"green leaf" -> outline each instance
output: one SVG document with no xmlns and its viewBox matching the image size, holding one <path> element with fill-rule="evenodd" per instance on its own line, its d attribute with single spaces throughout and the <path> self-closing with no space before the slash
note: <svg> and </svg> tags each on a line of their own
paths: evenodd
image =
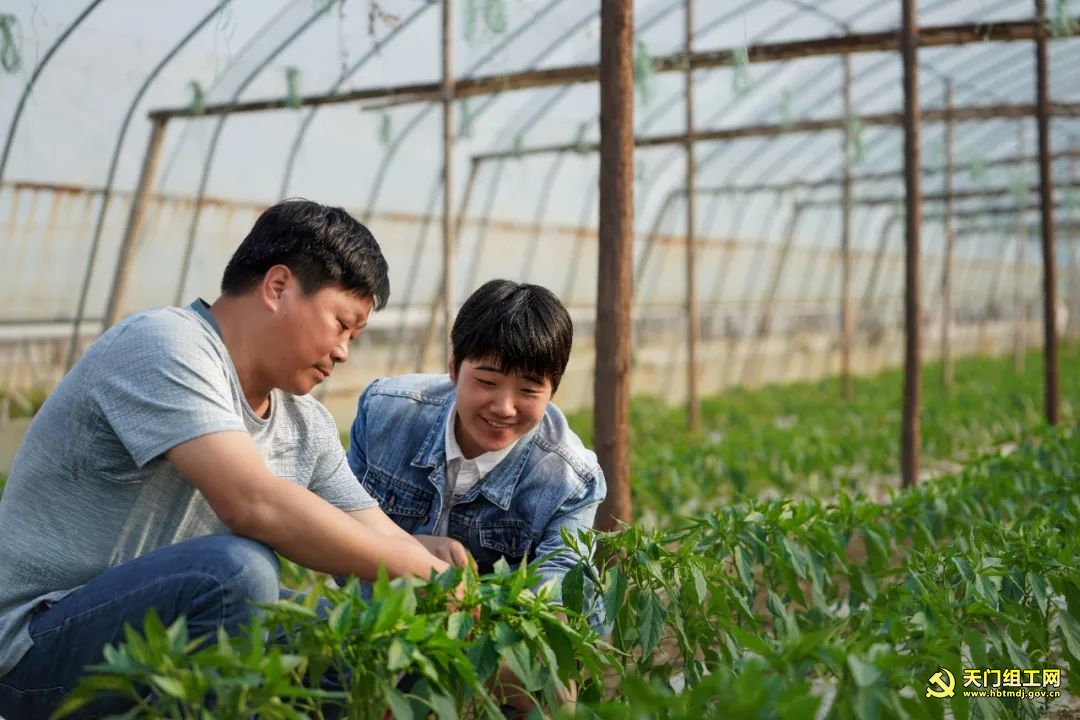
<svg viewBox="0 0 1080 720">
<path fill-rule="evenodd" d="M 470 646 L 466 653 L 467 657 L 476 670 L 476 674 L 481 678 L 485 678 L 489 675 L 497 668 L 499 660 L 498 650 L 494 641 L 489 638 L 485 638 L 477 645 Z"/>
<path fill-rule="evenodd" d="M 603 596 L 606 615 L 610 623 L 614 621 L 622 607 L 625 598 L 627 589 L 627 581 L 626 577 L 618 566 L 614 566 L 607 572 L 608 584 Z"/>
<path fill-rule="evenodd" d="M 1059 612 L 1058 617 L 1062 637 L 1064 644 L 1068 651 L 1072 656 L 1074 663 L 1080 663 L 1080 623 L 1071 615 L 1065 612 Z"/>
<path fill-rule="evenodd" d="M 450 615 L 447 622 L 447 631 L 450 636 L 459 640 L 464 640 L 473 627 L 473 619 L 469 613 L 459 611 Z"/>
<path fill-rule="evenodd" d="M 584 611 L 584 566 L 579 562 L 565 574 L 562 581 L 562 603 L 570 610 L 579 614 Z"/>
<path fill-rule="evenodd" d="M 433 693 L 423 699 L 431 708 L 440 720 L 457 720 L 458 714 L 452 697 L 439 693 Z"/>
<path fill-rule="evenodd" d="M 662 634 L 665 623 L 666 609 L 658 597 L 653 593 L 646 593 L 642 600 L 642 605 L 639 610 L 637 628 L 644 657 L 650 655 L 656 647 Z"/>
<path fill-rule="evenodd" d="M 735 557 L 736 567 L 740 578 L 743 584 L 748 591 L 753 591 L 754 587 L 754 563 L 749 552 L 741 545 L 736 548 Z"/>
<path fill-rule="evenodd" d="M 992 608 L 998 609 L 999 605 L 998 591 L 991 578 L 985 575 L 980 574 L 976 576 L 974 583 L 970 586 L 974 591 L 975 595 Z"/>
<path fill-rule="evenodd" d="M 708 584 L 699 563 L 691 563 L 691 571 L 697 596 L 699 602 L 704 602 L 708 595 Z"/>
<path fill-rule="evenodd" d="M 411 705 L 405 695 L 395 688 L 392 687 L 386 690 L 385 699 L 389 706 L 393 717 L 398 720 L 412 720 L 414 716 Z"/>
<path fill-rule="evenodd" d="M 501 649 L 499 655 L 514 674 L 524 689 L 529 692 L 539 689 L 542 683 L 540 675 L 541 668 L 532 656 L 528 646 L 523 642 L 519 642 Z"/>
<path fill-rule="evenodd" d="M 151 678 L 152 684 L 162 692 L 174 698 L 181 700 L 187 700 L 186 693 L 183 683 L 177 678 L 158 675 L 153 675 Z"/>
<path fill-rule="evenodd" d="M 408 667 L 411 661 L 412 650 L 412 646 L 399 639 L 395 638 L 391 643 L 388 650 L 387 669 L 391 672 L 396 672 Z"/>
<path fill-rule="evenodd" d="M 874 684 L 881 679 L 881 673 L 879 669 L 872 664 L 867 662 L 857 654 L 850 654 L 847 658 L 848 667 L 851 671 L 853 679 L 857 687 L 864 688 Z"/>
</svg>

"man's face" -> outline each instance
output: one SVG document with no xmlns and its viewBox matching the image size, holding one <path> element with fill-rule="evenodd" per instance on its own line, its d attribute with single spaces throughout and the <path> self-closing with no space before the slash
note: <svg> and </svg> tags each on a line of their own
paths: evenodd
<svg viewBox="0 0 1080 720">
<path fill-rule="evenodd" d="M 470 459 L 486 452 L 501 450 L 511 445 L 538 425 L 543 417 L 553 392 L 550 379 L 500 372 L 497 363 L 491 361 L 466 359 L 456 373 L 451 359 L 450 372 L 451 378 L 457 387 L 455 433 L 457 441 L 464 455 Z"/>
<path fill-rule="evenodd" d="M 328 286 L 307 296 L 293 276 L 280 297 L 274 329 L 277 333 L 273 357 L 274 386 L 296 395 L 304 395 L 329 377 L 337 363 L 348 360 L 349 342 L 357 337 L 366 325 L 373 306 L 372 297 L 362 297 L 335 286 Z"/>
</svg>

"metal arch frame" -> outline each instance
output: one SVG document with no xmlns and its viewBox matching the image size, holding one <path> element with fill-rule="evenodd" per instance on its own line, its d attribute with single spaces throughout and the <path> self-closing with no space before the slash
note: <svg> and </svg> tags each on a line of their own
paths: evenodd
<svg viewBox="0 0 1080 720">
<path fill-rule="evenodd" d="M 716 26 L 722 24 L 725 19 L 736 16 L 753 3 L 746 3 L 728 14 L 720 17 L 694 33 L 696 35 L 706 33 Z M 561 98 L 568 88 L 564 87 L 532 116 L 529 124 L 534 123 Z M 792 0 L 792 4 L 796 5 L 801 11 L 806 11 L 821 15 L 827 19 L 843 27 L 843 22 L 831 15 L 816 8 L 809 7 Z M 587 194 L 583 207 L 583 217 L 594 201 L 595 186 L 590 185 L 590 190 Z M 636 274 L 640 277 L 646 265 L 647 256 L 639 260 Z M 783 20 L 756 36 L 763 37 L 784 24 Z M 573 251 L 575 257 L 580 253 L 581 243 L 579 235 Z M 543 208 L 538 208 L 537 222 L 538 226 L 543 219 Z M 518 136 L 524 133 L 527 129 L 519 129 L 511 135 Z M 646 126 L 661 116 L 657 114 L 651 119 L 646 120 Z M 549 174 L 549 182 L 554 182 L 554 177 Z M 562 157 L 562 152 L 557 154 Z M 635 296 L 641 298 L 640 294 Z"/>
<path fill-rule="evenodd" d="M 94 227 L 86 269 L 81 287 L 64 369 L 69 371 L 73 365 L 77 353 L 78 339 L 84 317 L 86 302 L 96 260 L 120 155 L 125 137 L 136 108 L 148 89 L 161 72 L 182 49 L 217 15 L 226 7 L 225 3 L 218 3 L 172 48 L 163 57 L 146 78 L 134 96 L 126 112 L 115 144 L 102 193 L 102 197 Z"/>
<path fill-rule="evenodd" d="M 219 73 L 213 84 L 205 90 L 205 95 L 215 95 L 221 85 L 225 84 L 228 80 L 228 73 L 239 66 L 245 59 L 246 53 L 258 47 L 258 40 L 265 30 L 272 29 L 277 21 L 286 15 L 293 6 L 290 1 L 286 0 L 285 4 L 257 31 L 253 33 L 242 48 L 233 55 L 225 69 Z M 163 192 L 169 178 L 173 164 L 181 154 L 185 146 L 185 139 L 191 125 L 183 124 L 179 139 L 164 169 L 155 179 L 159 193 Z M 153 109 L 147 113 L 152 123 L 157 120 L 168 122 L 169 117 L 159 117 Z M 188 116 L 194 118 L 199 117 L 193 112 L 189 112 Z"/>
<path fill-rule="evenodd" d="M 176 292 L 173 299 L 174 306 L 182 303 L 203 205 L 216 150 L 224 125 L 228 118 L 229 114 L 222 114 L 218 119 L 211 138 L 199 183 L 195 200 L 189 232 L 181 262 Z M 332 5 L 327 4 L 312 11 L 307 20 L 303 23 L 271 51 L 269 55 L 246 76 L 233 93 L 233 103 L 237 100 L 250 83 L 268 66 L 270 62 L 288 47 L 321 17 L 326 14 Z"/>
<path fill-rule="evenodd" d="M 331 94 L 336 93 L 348 79 L 365 66 L 368 61 L 377 53 L 380 45 L 392 41 L 394 37 L 408 29 L 431 5 L 425 4 L 416 9 L 412 14 L 393 28 L 384 39 L 365 54 L 334 82 L 328 90 Z M 321 106 L 313 106 L 309 110 L 302 121 L 288 153 L 279 193 L 280 198 L 287 197 L 288 185 L 294 170 L 295 162 L 301 147 L 307 135 L 308 130 Z"/>
<path fill-rule="evenodd" d="M 365 215 L 369 216 L 373 211 L 377 198 L 394 155 L 405 139 L 436 106 L 432 104 L 418 112 L 393 141 L 382 159 L 369 195 Z M 420 345 L 415 359 L 415 368 L 418 372 L 423 367 L 428 348 L 433 340 L 434 321 L 445 292 L 441 286 L 435 291 L 435 299 L 431 306 L 432 319 L 429 323 L 429 330 Z M 467 72 L 471 72 L 485 65 L 510 43 L 530 28 L 531 22 L 522 25 L 505 36 L 483 56 L 472 65 Z M 477 169 L 476 165 L 472 164 L 458 215 L 456 238 L 459 234 L 471 196 Z M 413 259 L 413 266 L 417 264 L 424 251 L 428 221 L 421 228 Z M 537 63 L 553 49 L 565 42 L 567 36 L 545 47 L 529 65 Z M 496 99 L 498 92 L 488 97 L 485 104 L 469 114 L 474 119 L 482 114 Z M 533 20 L 546 14 L 563 0 L 554 0 L 532 16 Z M 478 243 L 482 246 L 487 227 L 487 220 L 491 205 L 485 214 Z M 443 186 L 441 180 L 433 185 L 431 205 Z M 584 16 L 575 27 L 583 26 L 595 17 L 595 13 Z M 405 317 L 403 314 L 399 331 L 399 336 L 405 332 Z M 473 270 L 479 253 L 478 249 L 473 255 Z M 411 287 L 405 305 L 412 303 Z"/>
<path fill-rule="evenodd" d="M 3 181 L 11 148 L 13 144 L 15 134 L 26 102 L 37 80 L 53 56 L 72 33 L 82 22 L 103 0 L 92 0 L 70 25 L 65 28 L 50 47 L 34 69 L 20 97 L 14 114 L 10 124 L 2 155 L 0 155 L 0 182 Z"/>
<path fill-rule="evenodd" d="M 734 220 L 736 221 L 732 221 L 735 222 L 737 225 L 737 220 Z M 775 147 L 775 145 L 774 143 L 772 147 Z M 788 159 L 790 159 L 789 157 Z"/>
<path fill-rule="evenodd" d="M 376 173 L 376 178 L 366 203 L 364 213 L 369 216 L 373 210 L 386 173 L 397 150 L 404 141 L 407 135 L 435 108 L 437 104 L 430 104 L 415 114 L 413 119 L 405 126 L 389 146 Z M 466 73 L 472 72 L 482 67 L 507 45 L 530 28 L 525 23 L 522 26 L 510 32 L 486 54 L 467 69 Z M 556 4 L 564 0 L 552 0 L 538 15 L 544 14 Z M 593 15 L 588 15 L 585 19 L 579 22 L 583 24 L 592 19 Z M 558 47 L 562 40 L 548 47 Z M 470 114 L 474 117 L 483 109 Z M 545 47 L 544 54 L 548 51 Z"/>
<path fill-rule="evenodd" d="M 480 233 L 467 276 L 466 286 L 473 284 L 480 249 L 484 243 L 491 212 L 499 187 L 497 180 L 503 171 L 504 163 L 497 163 L 496 168 L 496 180 L 490 183 L 484 211 L 480 218 Z M 540 204 L 535 213 L 537 228 L 542 224 L 546 211 L 546 202 L 557 175 L 557 169 L 562 164 L 563 154 L 559 153 L 553 163 L 553 167 L 548 174 L 548 181 L 542 190 Z M 531 117 L 525 124 L 529 127 L 538 122 L 542 117 L 569 89 L 570 85 L 564 85 L 557 90 L 552 97 L 543 102 L 540 108 L 533 111 Z M 458 218 L 464 217 L 470 201 L 479 163 L 474 155 Z M 676 11 L 682 5 L 678 0 L 674 0 L 671 5 L 661 9 L 650 19 L 636 26 L 636 31 L 648 28 Z M 501 93 L 495 92 L 488 95 L 487 102 L 471 114 L 474 119 L 493 104 Z M 417 355 L 417 370 L 421 366 L 432 338 L 430 331 Z M 548 54 L 550 50 L 562 44 L 572 33 L 566 33 L 562 39 L 550 45 L 537 56 L 534 64 Z M 369 200 L 368 213 L 373 207 L 372 203 L 389 160 L 385 160 L 380 168 L 379 179 Z M 539 239 L 539 230 L 536 229 L 526 256 L 534 255 Z M 417 124 L 424 113 L 420 112 L 403 132 L 399 140 Z M 527 129 L 522 129 L 512 133 L 504 131 L 503 137 L 520 137 Z M 580 27 L 592 19 L 595 15 L 586 15 L 575 28 Z M 433 317 L 438 310 L 439 297 L 432 308 Z M 573 255 L 579 255 L 579 249 L 576 244 Z M 753 3 L 747 2 L 740 10 Z"/>
<path fill-rule="evenodd" d="M 820 166 L 825 158 L 835 153 L 827 150 L 811 159 L 810 164 L 814 166 Z M 883 133 L 877 137 L 874 142 L 870 142 L 869 146 L 873 148 L 873 146 L 886 144 L 882 141 L 887 139 L 891 134 Z M 770 174 L 771 169 L 778 165 L 774 163 L 761 170 L 758 177 L 771 175 Z M 787 161 L 792 161 L 788 154 Z M 868 162 L 865 164 L 875 164 L 874 162 Z"/>
<path fill-rule="evenodd" d="M 640 268 L 641 264 L 647 263 L 648 257 L 650 250 L 646 248 L 644 255 L 640 260 L 639 265 L 639 269 L 637 271 L 638 277 L 642 272 L 642 268 Z M 776 28 L 784 25 L 787 19 L 792 17 L 798 13 L 794 13 L 785 17 L 784 21 L 782 21 L 776 25 L 771 26 L 766 32 L 771 31 Z M 866 12 L 873 6 L 871 5 L 867 5 L 862 8 L 858 14 Z M 747 3 L 746 5 L 742 5 L 738 10 L 730 14 L 736 14 L 746 8 L 747 5 L 753 3 Z M 711 29 L 713 24 L 704 28 L 702 28 L 701 32 L 709 31 L 707 29 Z M 714 115 L 713 122 L 717 118 Z M 765 32 L 762 32 L 761 35 L 765 35 Z M 677 96 L 677 93 L 672 94 Z M 720 19 L 724 19 L 722 16 Z M 739 99 L 736 103 L 738 104 Z M 673 155 L 674 158 L 674 152 Z"/>
<path fill-rule="evenodd" d="M 527 124 L 530 127 L 541 119 L 568 91 L 569 86 L 563 86 L 537 109 L 533 113 Z M 719 17 L 697 30 L 694 34 L 698 35 L 709 31 L 743 12 L 754 3 L 750 1 Z M 589 183 L 582 207 L 582 218 L 581 227 L 585 229 L 589 210 L 597 202 L 598 183 Z M 650 20 L 640 24 L 635 30 L 639 32 L 658 22 L 674 12 L 681 4 L 675 3 L 668 8 L 660 12 Z M 583 234 L 579 234 L 574 244 L 572 254 L 575 258 L 580 256 Z M 656 113 L 646 118 L 641 127 L 649 127 L 659 119 L 662 113 Z M 504 136 L 516 137 L 523 135 L 526 129 L 519 129 L 514 132 L 504 132 Z M 485 161 L 483 157 L 473 156 L 474 164 Z M 676 90 L 671 96 L 677 98 L 682 94 Z M 503 163 L 499 162 L 496 166 L 501 174 Z M 568 277 L 568 289 L 573 281 Z"/>
</svg>

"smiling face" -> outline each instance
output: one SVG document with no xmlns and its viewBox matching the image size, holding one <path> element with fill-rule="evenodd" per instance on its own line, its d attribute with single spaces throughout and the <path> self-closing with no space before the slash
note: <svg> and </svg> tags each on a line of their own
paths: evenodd
<svg viewBox="0 0 1080 720">
<path fill-rule="evenodd" d="M 278 296 L 273 328 L 275 340 L 273 353 L 269 356 L 271 385 L 293 394 L 304 395 L 329 377 L 337 363 L 345 362 L 348 358 L 350 341 L 356 338 L 366 325 L 373 306 L 372 298 L 359 296 L 334 285 L 306 295 L 293 275 L 284 280 Z"/>
<path fill-rule="evenodd" d="M 549 379 L 499 371 L 499 363 L 486 360 L 464 360 L 457 371 L 451 358 L 450 375 L 457 388 L 455 434 L 458 443 L 466 458 L 471 459 L 483 453 L 504 449 L 535 428 L 543 417 L 552 395 L 552 385 Z"/>
</svg>

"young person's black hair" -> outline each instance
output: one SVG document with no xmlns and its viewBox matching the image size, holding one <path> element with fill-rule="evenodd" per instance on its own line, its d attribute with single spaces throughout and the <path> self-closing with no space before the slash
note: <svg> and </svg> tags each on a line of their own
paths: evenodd
<svg viewBox="0 0 1080 720">
<path fill-rule="evenodd" d="M 553 392 L 558 386 L 569 360 L 573 337 L 573 325 L 568 312 L 559 299 L 549 290 L 541 286 L 498 279 L 486 282 L 468 298 L 458 312 L 451 333 L 452 354 L 455 372 L 459 372 L 463 360 L 491 360 L 505 373 L 515 373 L 550 379 Z"/>
<path fill-rule="evenodd" d="M 362 297 L 372 297 L 375 310 L 383 309 L 388 299 L 390 290 L 387 263 L 376 240 L 368 229 L 340 207 L 332 207 L 301 199 L 291 199 L 280 202 L 264 211 L 228 262 L 221 281 L 221 292 L 227 296 L 247 293 L 260 282 L 269 268 L 278 264 L 287 265 L 296 276 L 304 292 L 310 294 L 333 284 Z"/>
</svg>

